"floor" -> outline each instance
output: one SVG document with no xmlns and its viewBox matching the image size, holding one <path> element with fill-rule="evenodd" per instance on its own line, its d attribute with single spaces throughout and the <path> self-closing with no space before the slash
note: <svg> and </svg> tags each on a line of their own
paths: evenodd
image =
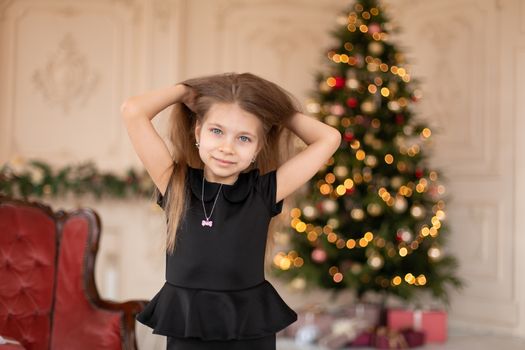
<svg viewBox="0 0 525 350">
<path fill-rule="evenodd" d="M 525 350 L 525 339 L 517 338 L 513 338 L 509 336 L 490 334 L 475 334 L 456 331 L 450 333 L 448 341 L 444 344 L 429 344 L 423 347 L 415 348 L 421 350 Z M 152 334 L 151 329 L 137 322 L 137 328 L 136 326 L 138 348 L 141 350 L 166 350 L 166 345 L 165 337 Z M 277 337 L 277 350 L 334 350 L 316 346 L 295 344 L 292 338 Z M 351 348 L 347 347 L 339 350 L 372 350 L 375 349 L 371 347 L 365 348 Z"/>
<path fill-rule="evenodd" d="M 413 349 L 430 350 L 507 350 L 525 350 L 525 339 L 513 338 L 501 336 L 475 335 L 455 335 L 450 337 L 448 341 L 444 344 L 429 344 L 425 346 L 416 348 Z M 296 345 L 292 339 L 280 338 L 277 343 L 277 350 L 328 350 L 328 348 L 305 345 Z M 370 347 L 364 348 L 352 348 L 348 347 L 343 349 L 362 350 L 375 349 Z"/>
</svg>

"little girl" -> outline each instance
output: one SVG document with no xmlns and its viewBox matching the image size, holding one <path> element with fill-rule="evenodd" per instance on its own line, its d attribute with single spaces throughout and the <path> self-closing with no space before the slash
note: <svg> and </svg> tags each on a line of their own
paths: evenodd
<svg viewBox="0 0 525 350">
<path fill-rule="evenodd" d="M 192 349 L 276 350 L 276 333 L 297 320 L 297 315 L 283 300 L 264 275 L 265 250 L 271 237 L 268 230 L 271 219 L 281 213 L 284 199 L 313 177 L 340 145 L 341 135 L 338 130 L 301 113 L 295 98 L 276 84 L 250 73 L 227 73 L 189 79 L 178 84 L 131 97 L 122 104 L 121 111 L 125 125 L 134 148 L 156 186 L 157 202 L 166 212 L 168 228 L 166 247 L 166 281 L 161 289 L 137 316 L 137 320 L 153 329 L 153 333 L 167 336 L 167 349 L 188 350 Z M 174 147 L 172 155 L 150 121 L 161 111 L 172 104 L 170 139 Z M 308 146 L 288 160 L 282 152 L 285 128 L 299 136 Z"/>
</svg>

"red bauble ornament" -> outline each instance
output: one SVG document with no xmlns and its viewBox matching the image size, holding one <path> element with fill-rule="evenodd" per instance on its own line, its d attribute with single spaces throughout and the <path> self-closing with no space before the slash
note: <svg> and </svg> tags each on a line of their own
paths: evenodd
<svg viewBox="0 0 525 350">
<path fill-rule="evenodd" d="M 359 125 L 365 125 L 366 127 L 367 122 L 367 118 L 366 118 L 362 115 L 357 115 L 354 119 L 355 123 Z"/>
<path fill-rule="evenodd" d="M 428 192 L 431 196 L 436 198 L 437 197 L 440 195 L 439 191 L 439 187 L 435 185 L 431 186 L 430 185 Z"/>
<path fill-rule="evenodd" d="M 322 214 L 324 212 L 322 203 L 323 202 L 319 201 L 315 204 L 316 209 L 317 209 L 319 214 Z"/>
<path fill-rule="evenodd" d="M 353 133 L 354 132 L 349 131 L 345 131 L 343 135 L 344 140 L 348 142 L 350 142 L 354 140 L 355 136 Z"/>
<path fill-rule="evenodd" d="M 343 88 L 345 85 L 345 79 L 341 76 L 335 76 L 334 79 L 335 79 L 335 83 L 334 88 L 339 89 Z"/>
<path fill-rule="evenodd" d="M 403 124 L 404 124 L 405 120 L 404 115 L 400 114 L 396 114 L 395 119 L 396 124 L 400 125 Z"/>
<path fill-rule="evenodd" d="M 358 101 L 355 97 L 351 97 L 346 100 L 346 104 L 351 108 L 354 108 L 358 106 Z"/>
<path fill-rule="evenodd" d="M 381 30 L 381 28 L 379 24 L 377 23 L 370 23 L 368 26 L 368 32 L 371 34 L 379 33 Z"/>
<path fill-rule="evenodd" d="M 416 168 L 415 173 L 416 178 L 421 178 L 423 176 L 424 172 L 422 168 Z"/>
</svg>

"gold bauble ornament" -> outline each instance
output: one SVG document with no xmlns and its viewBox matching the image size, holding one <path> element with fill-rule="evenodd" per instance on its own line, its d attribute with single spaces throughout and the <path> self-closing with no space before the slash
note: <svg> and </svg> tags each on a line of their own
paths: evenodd
<svg viewBox="0 0 525 350">
<path fill-rule="evenodd" d="M 405 125 L 403 128 L 403 133 L 408 136 L 413 136 L 414 132 L 414 126 L 412 125 Z M 405 142 L 406 144 L 406 139 Z"/>
<path fill-rule="evenodd" d="M 422 205 L 418 204 L 413 204 L 410 210 L 411 215 L 415 218 L 418 219 L 422 219 L 425 215 L 426 211 L 424 207 Z"/>
<path fill-rule="evenodd" d="M 325 123 L 334 127 L 337 127 L 339 124 L 340 118 L 336 116 L 332 115 L 329 115 L 324 118 Z"/>
<path fill-rule="evenodd" d="M 340 223 L 340 221 L 336 218 L 331 218 L 327 221 L 327 225 L 328 225 L 334 229 L 337 229 L 339 227 Z"/>
<path fill-rule="evenodd" d="M 384 47 L 382 43 L 376 41 L 372 41 L 368 46 L 368 51 L 373 55 L 374 55 L 378 56 L 382 54 L 384 50 Z"/>
<path fill-rule="evenodd" d="M 408 206 L 408 203 L 404 196 L 398 195 L 396 195 L 396 197 L 394 201 L 393 211 L 397 213 L 401 213 L 405 212 Z"/>
<path fill-rule="evenodd" d="M 363 136 L 363 140 L 365 144 L 369 145 L 373 142 L 375 138 L 373 134 L 369 132 L 368 132 Z"/>
<path fill-rule="evenodd" d="M 372 269 L 376 270 L 380 269 L 383 265 L 384 264 L 384 260 L 382 256 L 379 253 L 375 252 L 375 253 L 370 255 L 367 261 L 368 264 Z"/>
<path fill-rule="evenodd" d="M 383 210 L 382 206 L 380 204 L 376 203 L 371 203 L 367 205 L 367 212 L 372 216 L 378 216 L 382 214 Z"/>
<path fill-rule="evenodd" d="M 387 105 L 388 109 L 392 111 L 393 112 L 399 112 L 401 108 L 398 102 L 394 100 L 390 101 L 389 101 Z"/>
<path fill-rule="evenodd" d="M 355 208 L 350 211 L 350 215 L 352 218 L 353 219 L 357 221 L 360 221 L 364 219 L 364 215 L 365 215 L 363 210 L 359 208 Z"/>
<path fill-rule="evenodd" d="M 390 186 L 394 189 L 398 189 L 403 183 L 403 178 L 400 176 L 395 176 L 390 179 Z"/>
<path fill-rule="evenodd" d="M 346 178 L 349 172 L 348 168 L 345 166 L 335 166 L 334 169 L 334 173 L 339 179 Z"/>
<path fill-rule="evenodd" d="M 358 89 L 360 85 L 359 81 L 357 79 L 353 78 L 346 80 L 346 85 L 349 89 L 354 90 Z"/>
<path fill-rule="evenodd" d="M 411 230 L 410 229 L 406 227 L 401 227 L 403 228 L 399 228 L 396 233 L 397 237 L 404 242 L 411 242 L 413 238 L 413 234 Z"/>
<path fill-rule="evenodd" d="M 427 253 L 430 259 L 435 260 L 433 261 L 438 261 L 442 256 L 441 250 L 438 245 L 434 244 L 436 245 L 431 246 L 428 251 Z"/>
<path fill-rule="evenodd" d="M 335 212 L 338 208 L 338 203 L 335 201 L 331 199 L 326 199 L 322 201 L 322 207 L 324 212 L 328 214 L 331 214 Z"/>
<path fill-rule="evenodd" d="M 366 155 L 364 161 L 367 166 L 374 167 L 377 165 L 377 157 L 374 155 Z"/>
<path fill-rule="evenodd" d="M 369 114 L 373 114 L 376 110 L 376 106 L 374 102 L 370 100 L 365 100 L 361 105 L 361 109 L 364 113 Z"/>
<path fill-rule="evenodd" d="M 372 147 L 376 150 L 381 150 L 379 149 L 383 148 L 383 141 L 378 139 L 374 139 L 371 145 L 372 145 Z"/>
<path fill-rule="evenodd" d="M 307 205 L 302 209 L 302 213 L 305 218 L 310 219 L 308 220 L 314 219 L 318 216 L 318 212 L 317 208 L 311 205 Z"/>
</svg>

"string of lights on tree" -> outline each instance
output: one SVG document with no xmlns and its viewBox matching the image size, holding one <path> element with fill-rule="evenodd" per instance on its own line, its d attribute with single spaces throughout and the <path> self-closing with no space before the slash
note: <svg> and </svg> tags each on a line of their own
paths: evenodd
<svg viewBox="0 0 525 350">
<path fill-rule="evenodd" d="M 447 199 L 442 175 L 436 170 L 429 169 L 427 155 L 423 152 L 433 133 L 424 122 L 417 121 L 409 107 L 421 99 L 422 93 L 408 71 L 405 57 L 391 40 L 391 34 L 396 32 L 377 0 L 358 0 L 338 17 L 336 28 L 331 33 L 339 43 L 339 47 L 330 48 L 326 55 L 326 69 L 316 74 L 316 87 L 305 107 L 311 115 L 340 130 L 343 136 L 341 146 L 311 181 L 308 193 L 290 213 L 290 231 L 280 243 L 290 247 L 288 251 L 280 251 L 274 256 L 272 270 L 277 276 L 288 279 L 294 288 L 303 289 L 310 285 L 337 291 L 353 289 L 360 299 L 369 291 L 411 299 L 421 290 L 431 291 L 434 296 L 448 303 L 448 285 L 458 288 L 463 283 L 455 274 L 457 260 L 444 251 L 444 238 L 447 234 L 445 203 Z"/>
</svg>

